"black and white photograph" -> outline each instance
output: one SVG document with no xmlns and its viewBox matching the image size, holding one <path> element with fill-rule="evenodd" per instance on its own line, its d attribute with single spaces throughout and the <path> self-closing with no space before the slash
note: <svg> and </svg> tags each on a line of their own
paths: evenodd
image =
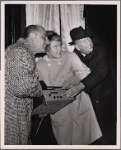
<svg viewBox="0 0 121 150">
<path fill-rule="evenodd" d="M 4 149 L 106 149 L 120 149 L 120 1 L 1 1 L 1 88 L 1 148 Z"/>
</svg>

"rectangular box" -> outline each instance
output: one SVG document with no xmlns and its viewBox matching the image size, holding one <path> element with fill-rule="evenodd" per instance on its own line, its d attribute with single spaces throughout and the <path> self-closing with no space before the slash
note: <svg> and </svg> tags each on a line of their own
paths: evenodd
<svg viewBox="0 0 121 150">
<path fill-rule="evenodd" d="M 52 89 L 48 90 L 43 90 L 43 103 L 41 104 L 33 110 L 32 115 L 43 114 L 51 114 L 55 113 L 70 103 L 74 101 L 74 98 L 72 97 L 67 97 L 66 95 L 66 91 L 68 90 L 56 89 Z"/>
</svg>

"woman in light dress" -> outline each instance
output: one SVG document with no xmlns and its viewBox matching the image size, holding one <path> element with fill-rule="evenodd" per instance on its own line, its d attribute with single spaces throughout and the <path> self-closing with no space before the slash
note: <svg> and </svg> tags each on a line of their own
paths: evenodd
<svg viewBox="0 0 121 150">
<path fill-rule="evenodd" d="M 51 116 L 52 128 L 56 139 L 58 144 L 61 145 L 88 145 L 90 144 L 101 137 L 102 135 L 101 131 L 99 126 L 93 109 L 89 95 L 82 91 L 81 91 L 79 82 L 83 79 L 90 73 L 90 69 L 84 64 L 80 60 L 73 52 L 62 51 L 62 43 L 61 38 L 59 35 L 55 34 L 50 36 L 49 37 L 49 44 L 47 48 L 47 53 L 43 58 L 38 61 L 37 62 L 37 66 L 40 80 L 43 80 L 47 86 L 61 86 L 64 90 L 64 88 L 68 89 L 73 86 L 75 91 L 76 89 L 78 94 L 76 97 L 74 101 L 60 110 L 54 114 L 49 115 Z"/>
</svg>

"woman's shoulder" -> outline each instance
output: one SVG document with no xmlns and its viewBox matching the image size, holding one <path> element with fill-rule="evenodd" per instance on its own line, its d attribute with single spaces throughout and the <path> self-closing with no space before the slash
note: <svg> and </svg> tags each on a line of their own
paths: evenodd
<svg viewBox="0 0 121 150">
<path fill-rule="evenodd" d="M 63 60 L 65 63 L 69 62 L 67 63 L 72 63 L 74 61 L 78 60 L 78 58 L 74 52 L 70 52 L 66 51 L 66 53 L 64 50 L 63 55 Z"/>
<path fill-rule="evenodd" d="M 75 53 L 74 52 L 64 51 L 63 54 L 66 58 L 73 58 L 77 57 Z"/>
<path fill-rule="evenodd" d="M 62 52 L 63 56 L 72 56 L 73 54 L 73 52 L 65 51 Z"/>
</svg>

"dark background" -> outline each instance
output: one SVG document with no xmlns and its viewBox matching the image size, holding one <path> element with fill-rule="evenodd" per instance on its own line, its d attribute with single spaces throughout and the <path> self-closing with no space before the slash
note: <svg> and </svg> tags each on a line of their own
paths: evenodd
<svg viewBox="0 0 121 150">
<path fill-rule="evenodd" d="M 113 79 L 112 83 L 113 82 L 116 89 L 116 80 L 117 82 L 116 76 L 116 72 L 117 50 L 117 6 L 115 5 L 84 5 L 84 9 L 85 27 L 86 31 L 90 33 L 96 41 L 98 41 L 102 42 L 106 46 L 110 56 L 110 62 Z M 26 25 L 26 20 L 25 5 L 7 5 L 6 3 L 5 8 L 5 47 L 9 46 L 11 44 L 15 43 L 16 40 L 23 35 L 24 29 Z M 56 145 L 56 142 L 53 135 L 49 116 L 47 116 L 42 123 L 41 127 L 37 133 L 36 135 L 36 132 L 41 119 L 42 118 L 35 117 L 33 118 L 32 135 L 33 144 L 46 145 L 52 145 L 52 144 Z M 116 137 L 111 134 L 112 138 L 113 141 Z M 111 140 L 110 144 L 114 144 Z"/>
<path fill-rule="evenodd" d="M 16 40 L 23 35 L 24 30 L 26 25 L 26 18 L 25 9 L 25 5 L 18 5 L 6 4 L 5 7 L 5 47 L 9 46 L 11 44 L 15 43 Z"/>
<path fill-rule="evenodd" d="M 116 60 L 117 52 L 117 6 L 115 5 L 86 5 L 85 4 L 84 9 L 85 27 L 86 31 L 90 33 L 94 38 L 95 41 L 99 41 L 103 43 L 107 48 L 107 49 L 109 52 L 110 58 L 110 62 L 113 79 L 113 82 L 115 85 L 116 88 L 116 67 L 117 58 Z"/>
</svg>

